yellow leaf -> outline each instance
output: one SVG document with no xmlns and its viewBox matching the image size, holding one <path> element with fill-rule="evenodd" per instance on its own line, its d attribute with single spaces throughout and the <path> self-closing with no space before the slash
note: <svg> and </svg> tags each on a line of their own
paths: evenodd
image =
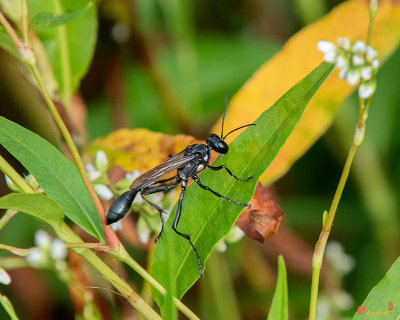
<svg viewBox="0 0 400 320">
<path fill-rule="evenodd" d="M 225 122 L 225 132 L 244 124 L 251 123 L 265 110 L 269 107 L 289 89 L 314 69 L 322 61 L 323 55 L 317 48 L 318 40 L 328 40 L 335 43 L 338 37 L 348 37 L 353 43 L 357 40 L 366 40 L 369 18 L 369 1 L 359 0 L 353 0 L 341 4 L 324 17 L 295 34 L 275 56 L 258 69 L 233 98 L 229 105 Z M 284 174 L 298 158 L 302 156 L 329 127 L 341 103 L 356 87 L 351 87 L 343 80 L 339 79 L 336 70 L 318 92 L 307 108 L 300 122 L 274 161 L 261 178 L 261 182 L 267 184 L 272 182 Z M 400 6 L 393 4 L 389 1 L 379 1 L 379 9 L 374 24 L 371 44 L 378 52 L 380 61 L 386 60 L 398 45 L 400 38 Z M 221 125 L 221 120 L 213 127 L 213 132 L 219 132 Z"/>
<path fill-rule="evenodd" d="M 132 130 L 126 129 L 122 129 L 114 132 L 106 137 L 97 139 L 90 144 L 89 151 L 93 154 L 99 150 L 103 150 L 107 155 L 110 168 L 116 165 L 122 167 L 125 171 L 129 172 L 137 170 L 142 173 L 146 172 L 168 159 L 169 154 L 174 155 L 186 148 L 188 145 L 202 142 L 190 136 L 180 135 L 172 136 L 150 131 L 146 129 L 136 129 Z"/>
</svg>

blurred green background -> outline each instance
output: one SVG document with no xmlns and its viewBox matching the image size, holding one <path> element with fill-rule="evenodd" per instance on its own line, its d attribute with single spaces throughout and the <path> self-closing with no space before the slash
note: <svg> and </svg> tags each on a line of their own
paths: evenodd
<svg viewBox="0 0 400 320">
<path fill-rule="evenodd" d="M 334 7 L 340 1 L 295 0 L 291 1 L 261 0 L 210 1 L 192 2 L 180 0 L 160 1 L 150 0 L 128 1 L 99 1 L 99 32 L 93 61 L 79 91 L 87 109 L 87 131 L 89 141 L 122 127 L 145 128 L 170 134 L 187 133 L 203 140 L 224 108 L 224 91 L 231 98 L 257 68 L 275 54 L 290 36 Z M 283 254 L 288 268 L 290 319 L 306 319 L 308 312 L 312 251 L 321 229 L 321 212 L 329 208 L 351 140 L 357 112 L 357 97 L 353 95 L 344 102 L 332 127 L 271 189 L 286 214 L 280 233 L 263 244 L 247 239 L 228 245 L 227 253 L 213 253 L 207 266 L 207 277 L 199 281 L 182 299 L 201 319 L 266 319 L 275 283 L 277 254 Z M 400 68 L 400 52 L 398 49 L 379 71 L 377 89 L 368 119 L 365 143 L 361 146 L 340 204 L 330 239 L 340 242 L 347 254 L 354 258 L 354 268 L 347 273 L 341 273 L 333 267 L 324 269 L 321 290 L 327 301 L 320 312 L 330 307 L 330 315 L 319 319 L 346 319 L 352 316 L 373 286 L 380 280 L 399 253 L 398 235 L 389 228 L 398 226 L 400 178 L 400 128 L 396 125 L 400 115 L 400 92 L 397 79 Z M 73 310 L 66 288 L 52 273 L 24 269 L 23 274 L 10 271 L 15 284 L 0 290 L 10 297 L 22 319 L 73 319 Z M 2 50 L 0 54 L 0 77 L 1 115 L 18 122 L 54 142 L 54 133 L 48 123 L 42 101 L 11 56 Z M 0 242 L 21 247 L 33 246 L 34 231 L 46 227 L 19 214 L 0 233 Z M 132 255 L 145 266 L 147 251 L 131 248 Z M 21 285 L 36 288 L 37 302 L 21 297 L 23 291 L 29 298 L 29 291 Z M 0 191 L 2 195 L 9 192 L 1 176 Z M 140 288 L 141 280 L 136 274 L 129 279 Z M 0 319 L 7 319 L 5 312 L 0 309 Z"/>
</svg>

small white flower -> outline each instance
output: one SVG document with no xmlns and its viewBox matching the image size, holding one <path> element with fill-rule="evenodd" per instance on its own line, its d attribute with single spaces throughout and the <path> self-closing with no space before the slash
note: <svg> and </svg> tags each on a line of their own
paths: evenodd
<svg viewBox="0 0 400 320">
<path fill-rule="evenodd" d="M 19 192 L 20 191 L 14 184 L 10 178 L 6 175 L 5 176 L 5 180 L 7 185 L 9 189 L 15 192 Z"/>
<path fill-rule="evenodd" d="M 352 60 L 352 64 L 355 66 L 360 66 L 364 64 L 365 62 L 363 57 L 357 54 L 355 54 L 354 56 L 353 54 Z"/>
<path fill-rule="evenodd" d="M 321 52 L 326 53 L 330 52 L 335 51 L 336 47 L 333 43 L 325 40 L 321 40 L 317 43 L 317 47 Z"/>
<path fill-rule="evenodd" d="M 366 67 L 362 67 L 361 72 L 361 78 L 366 81 L 371 79 L 372 77 L 372 68 L 368 66 L 364 66 Z"/>
<path fill-rule="evenodd" d="M 371 65 L 374 70 L 377 70 L 379 66 L 379 62 L 378 59 L 374 59 L 373 61 L 372 59 Z"/>
<path fill-rule="evenodd" d="M 336 52 L 334 51 L 328 51 L 330 52 L 326 52 L 324 56 L 324 61 L 328 63 L 334 63 L 336 58 Z"/>
<path fill-rule="evenodd" d="M 339 55 L 336 60 L 336 62 L 335 67 L 341 69 L 345 67 L 347 67 L 348 63 L 346 58 L 344 56 L 340 55 Z"/>
<path fill-rule="evenodd" d="M 342 69 L 341 69 L 339 73 L 339 78 L 342 79 L 346 79 L 347 71 L 348 73 L 348 68 L 346 67 Z"/>
<path fill-rule="evenodd" d="M 40 268 L 46 265 L 47 263 L 47 258 L 44 252 L 38 248 L 34 248 L 30 249 L 26 257 L 27 262 L 33 267 L 38 268 Z"/>
<path fill-rule="evenodd" d="M 339 291 L 334 293 L 332 297 L 333 303 L 341 310 L 348 310 L 353 307 L 354 301 L 354 300 L 352 296 L 348 293 L 345 291 L 341 290 Z"/>
<path fill-rule="evenodd" d="M 150 238 L 150 235 L 151 231 L 147 223 L 144 219 L 140 217 L 138 220 L 137 226 L 138 236 L 139 234 L 139 239 L 143 244 L 147 244 Z"/>
<path fill-rule="evenodd" d="M 355 264 L 354 258 L 351 256 L 346 254 L 343 249 L 342 245 L 339 242 L 335 241 L 329 241 L 326 247 L 326 256 L 329 261 L 334 268 L 343 274 L 346 274 L 350 272 L 353 268 Z"/>
<path fill-rule="evenodd" d="M 355 53 L 357 53 L 361 54 L 365 53 L 366 49 L 366 45 L 363 41 L 359 40 L 353 44 L 352 51 Z"/>
<path fill-rule="evenodd" d="M 226 252 L 227 248 L 226 241 L 225 243 L 224 239 L 222 239 L 214 246 L 214 250 L 216 250 L 218 252 Z"/>
<path fill-rule="evenodd" d="M 359 96 L 362 99 L 366 99 L 372 96 L 375 91 L 376 87 L 375 83 L 373 82 L 367 82 L 361 84 L 358 90 Z"/>
<path fill-rule="evenodd" d="M 125 178 L 132 181 L 133 182 L 134 180 L 140 176 L 140 174 L 139 170 L 134 170 L 134 171 L 130 173 L 126 173 Z"/>
<path fill-rule="evenodd" d="M 358 71 L 353 69 L 354 70 L 349 70 L 346 75 L 346 79 L 349 85 L 355 85 L 360 79 L 360 75 Z"/>
<path fill-rule="evenodd" d="M 330 316 L 331 312 L 331 306 L 328 300 L 325 296 L 321 296 L 317 301 L 317 318 L 320 319 L 326 319 Z"/>
<path fill-rule="evenodd" d="M 50 248 L 52 239 L 48 233 L 42 230 L 38 230 L 35 234 L 35 245 L 41 248 Z"/>
<path fill-rule="evenodd" d="M 98 194 L 101 199 L 107 200 L 111 200 L 113 197 L 114 196 L 112 192 L 106 185 L 102 184 L 95 184 L 94 187 L 95 190 L 97 194 Z"/>
<path fill-rule="evenodd" d="M 369 46 L 368 45 L 366 53 L 366 57 L 367 61 L 371 61 L 377 57 L 377 51 L 371 47 Z"/>
<path fill-rule="evenodd" d="M 102 173 L 106 172 L 106 171 L 108 167 L 108 162 L 107 157 L 104 151 L 100 150 L 98 151 L 97 151 L 95 159 L 95 165 L 98 171 L 102 172 Z"/>
<path fill-rule="evenodd" d="M 245 235 L 244 233 L 238 226 L 234 225 L 225 237 L 226 242 L 231 243 L 237 242 L 238 241 L 243 238 L 244 234 Z"/>
<path fill-rule="evenodd" d="M 351 43 L 349 38 L 345 37 L 340 37 L 337 39 L 337 43 L 339 47 L 345 50 L 349 50 L 351 46 Z"/>
<path fill-rule="evenodd" d="M 11 277 L 9 275 L 4 269 L 0 267 L 0 283 L 5 284 L 3 285 L 7 285 L 11 283 Z"/>
<path fill-rule="evenodd" d="M 57 238 L 55 239 L 54 239 L 51 245 L 51 252 L 50 250 L 51 258 L 54 260 L 64 260 L 66 257 L 68 252 L 62 240 Z"/>
<path fill-rule="evenodd" d="M 121 220 L 118 220 L 118 221 L 111 224 L 111 227 L 115 232 L 118 231 L 122 230 L 122 224 Z"/>
<path fill-rule="evenodd" d="M 96 169 L 93 165 L 87 163 L 85 167 L 88 174 L 89 180 L 92 181 L 93 181 L 101 177 L 101 173 L 98 171 Z"/>
</svg>

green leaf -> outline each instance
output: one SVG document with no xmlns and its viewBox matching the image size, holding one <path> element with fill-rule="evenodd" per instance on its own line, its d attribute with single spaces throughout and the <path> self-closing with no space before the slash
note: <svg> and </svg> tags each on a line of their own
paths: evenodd
<svg viewBox="0 0 400 320">
<path fill-rule="evenodd" d="M 274 294 L 272 301 L 271 307 L 268 316 L 269 320 L 288 320 L 288 300 L 287 281 L 287 277 L 285 264 L 283 256 L 280 255 L 278 259 L 278 274 L 277 281 Z"/>
<path fill-rule="evenodd" d="M 42 42 L 59 85 L 60 90 L 63 95 L 64 103 L 70 99 L 72 93 L 74 93 L 78 87 L 81 79 L 86 73 L 93 56 L 97 34 L 97 21 L 96 6 L 92 0 L 56 0 L 52 1 L 32 0 L 28 0 L 28 7 L 31 16 L 43 23 L 39 25 L 37 20 L 34 28 Z M 54 18 L 45 23 L 43 18 L 48 15 L 49 12 L 53 14 Z M 67 24 L 61 24 L 61 22 L 65 23 L 68 18 L 69 20 Z M 58 27 L 54 29 L 54 27 L 58 22 Z"/>
<path fill-rule="evenodd" d="M 387 312 L 386 317 L 381 318 L 390 320 L 399 319 L 400 313 L 400 307 L 399 309 L 400 301 L 399 289 L 400 277 L 400 258 L 397 259 L 381 281 L 371 290 L 364 302 L 357 305 L 360 307 L 365 309 L 365 313 L 369 311 L 372 313 L 375 312 Z M 359 314 L 357 311 L 352 319 L 366 319 L 366 314 Z M 392 311 L 390 311 L 390 302 L 392 307 Z"/>
<path fill-rule="evenodd" d="M 62 208 L 55 202 L 46 196 L 42 194 L 34 194 L 12 193 L 0 198 L 0 208 L 5 209 L 11 209 L 20 211 L 32 216 L 44 222 L 49 224 L 55 228 L 58 229 L 63 221 L 64 216 L 64 212 Z"/>
<path fill-rule="evenodd" d="M 100 240 L 104 240 L 103 229 L 97 211 L 76 167 L 52 145 L 42 138 L 30 131 L 0 116 L 0 144 L 4 146 L 11 154 L 21 162 L 24 166 L 37 180 L 48 196 L 60 205 L 64 210 L 67 216 L 86 231 L 95 237 Z"/>
<path fill-rule="evenodd" d="M 297 124 L 310 100 L 334 68 L 324 62 L 306 77 L 294 86 L 271 107 L 264 112 L 256 121 L 256 125 L 248 128 L 231 143 L 229 152 L 223 158 L 223 163 L 220 157 L 213 165 L 225 164 L 235 175 L 242 178 L 255 177 L 248 182 L 238 182 L 227 174 L 225 170 L 216 171 L 206 170 L 200 175 L 201 182 L 223 195 L 240 202 L 249 202 L 253 194 L 258 180 L 275 157 Z M 193 183 L 186 192 L 178 230 L 191 235 L 192 240 L 197 249 L 204 264 L 214 245 L 227 234 L 235 222 L 243 207 L 227 201 L 199 188 L 197 184 Z M 173 219 L 169 219 L 157 246 L 153 260 L 151 274 L 165 287 L 169 271 L 176 281 L 176 294 L 179 299 L 190 288 L 199 276 L 198 266 L 195 254 L 187 240 L 174 233 L 171 227 Z M 175 248 L 172 261 L 167 259 L 167 242 L 174 242 Z M 154 289 L 153 294 L 158 304 L 162 305 L 163 299 Z"/>
<path fill-rule="evenodd" d="M 36 15 L 33 18 L 31 22 L 31 26 L 35 28 L 44 28 L 60 26 L 69 22 L 89 8 L 94 4 L 89 1 L 88 5 L 77 10 L 72 11 L 62 14 L 58 15 L 50 12 L 41 12 Z"/>
</svg>

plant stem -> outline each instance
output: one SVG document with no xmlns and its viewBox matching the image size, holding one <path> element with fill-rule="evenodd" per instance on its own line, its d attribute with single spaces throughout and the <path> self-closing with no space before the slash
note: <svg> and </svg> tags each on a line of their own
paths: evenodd
<svg viewBox="0 0 400 320">
<path fill-rule="evenodd" d="M 4 308 L 12 320 L 17 320 L 19 319 L 15 312 L 14 308 L 12 304 L 8 298 L 4 295 L 0 294 L 0 303 Z"/>
<path fill-rule="evenodd" d="M 124 247 L 121 244 L 120 248 L 120 252 L 116 253 L 117 252 L 110 252 L 112 255 L 129 266 L 145 279 L 147 281 L 158 291 L 164 296 L 166 296 L 167 292 L 165 288 L 156 280 L 143 268 L 133 259 L 130 256 Z M 197 320 L 199 319 L 190 309 L 179 300 L 175 297 L 173 297 L 174 303 L 178 309 L 190 319 Z"/>
<path fill-rule="evenodd" d="M 16 171 L 0 154 L 0 171 L 2 171 L 14 184 L 21 192 L 28 193 L 33 193 L 34 191 L 31 187 Z"/>
<path fill-rule="evenodd" d="M 316 312 L 318 292 L 319 278 L 322 265 L 325 248 L 331 229 L 337 208 L 345 185 L 348 178 L 351 166 L 356 152 L 363 140 L 365 131 L 365 122 L 367 118 L 370 105 L 372 99 L 368 99 L 365 106 L 365 99 L 360 99 L 357 123 L 352 145 L 349 151 L 337 188 L 322 231 L 316 244 L 316 246 L 312 261 L 312 278 L 310 302 L 309 317 L 310 320 L 316 320 Z"/>
</svg>

